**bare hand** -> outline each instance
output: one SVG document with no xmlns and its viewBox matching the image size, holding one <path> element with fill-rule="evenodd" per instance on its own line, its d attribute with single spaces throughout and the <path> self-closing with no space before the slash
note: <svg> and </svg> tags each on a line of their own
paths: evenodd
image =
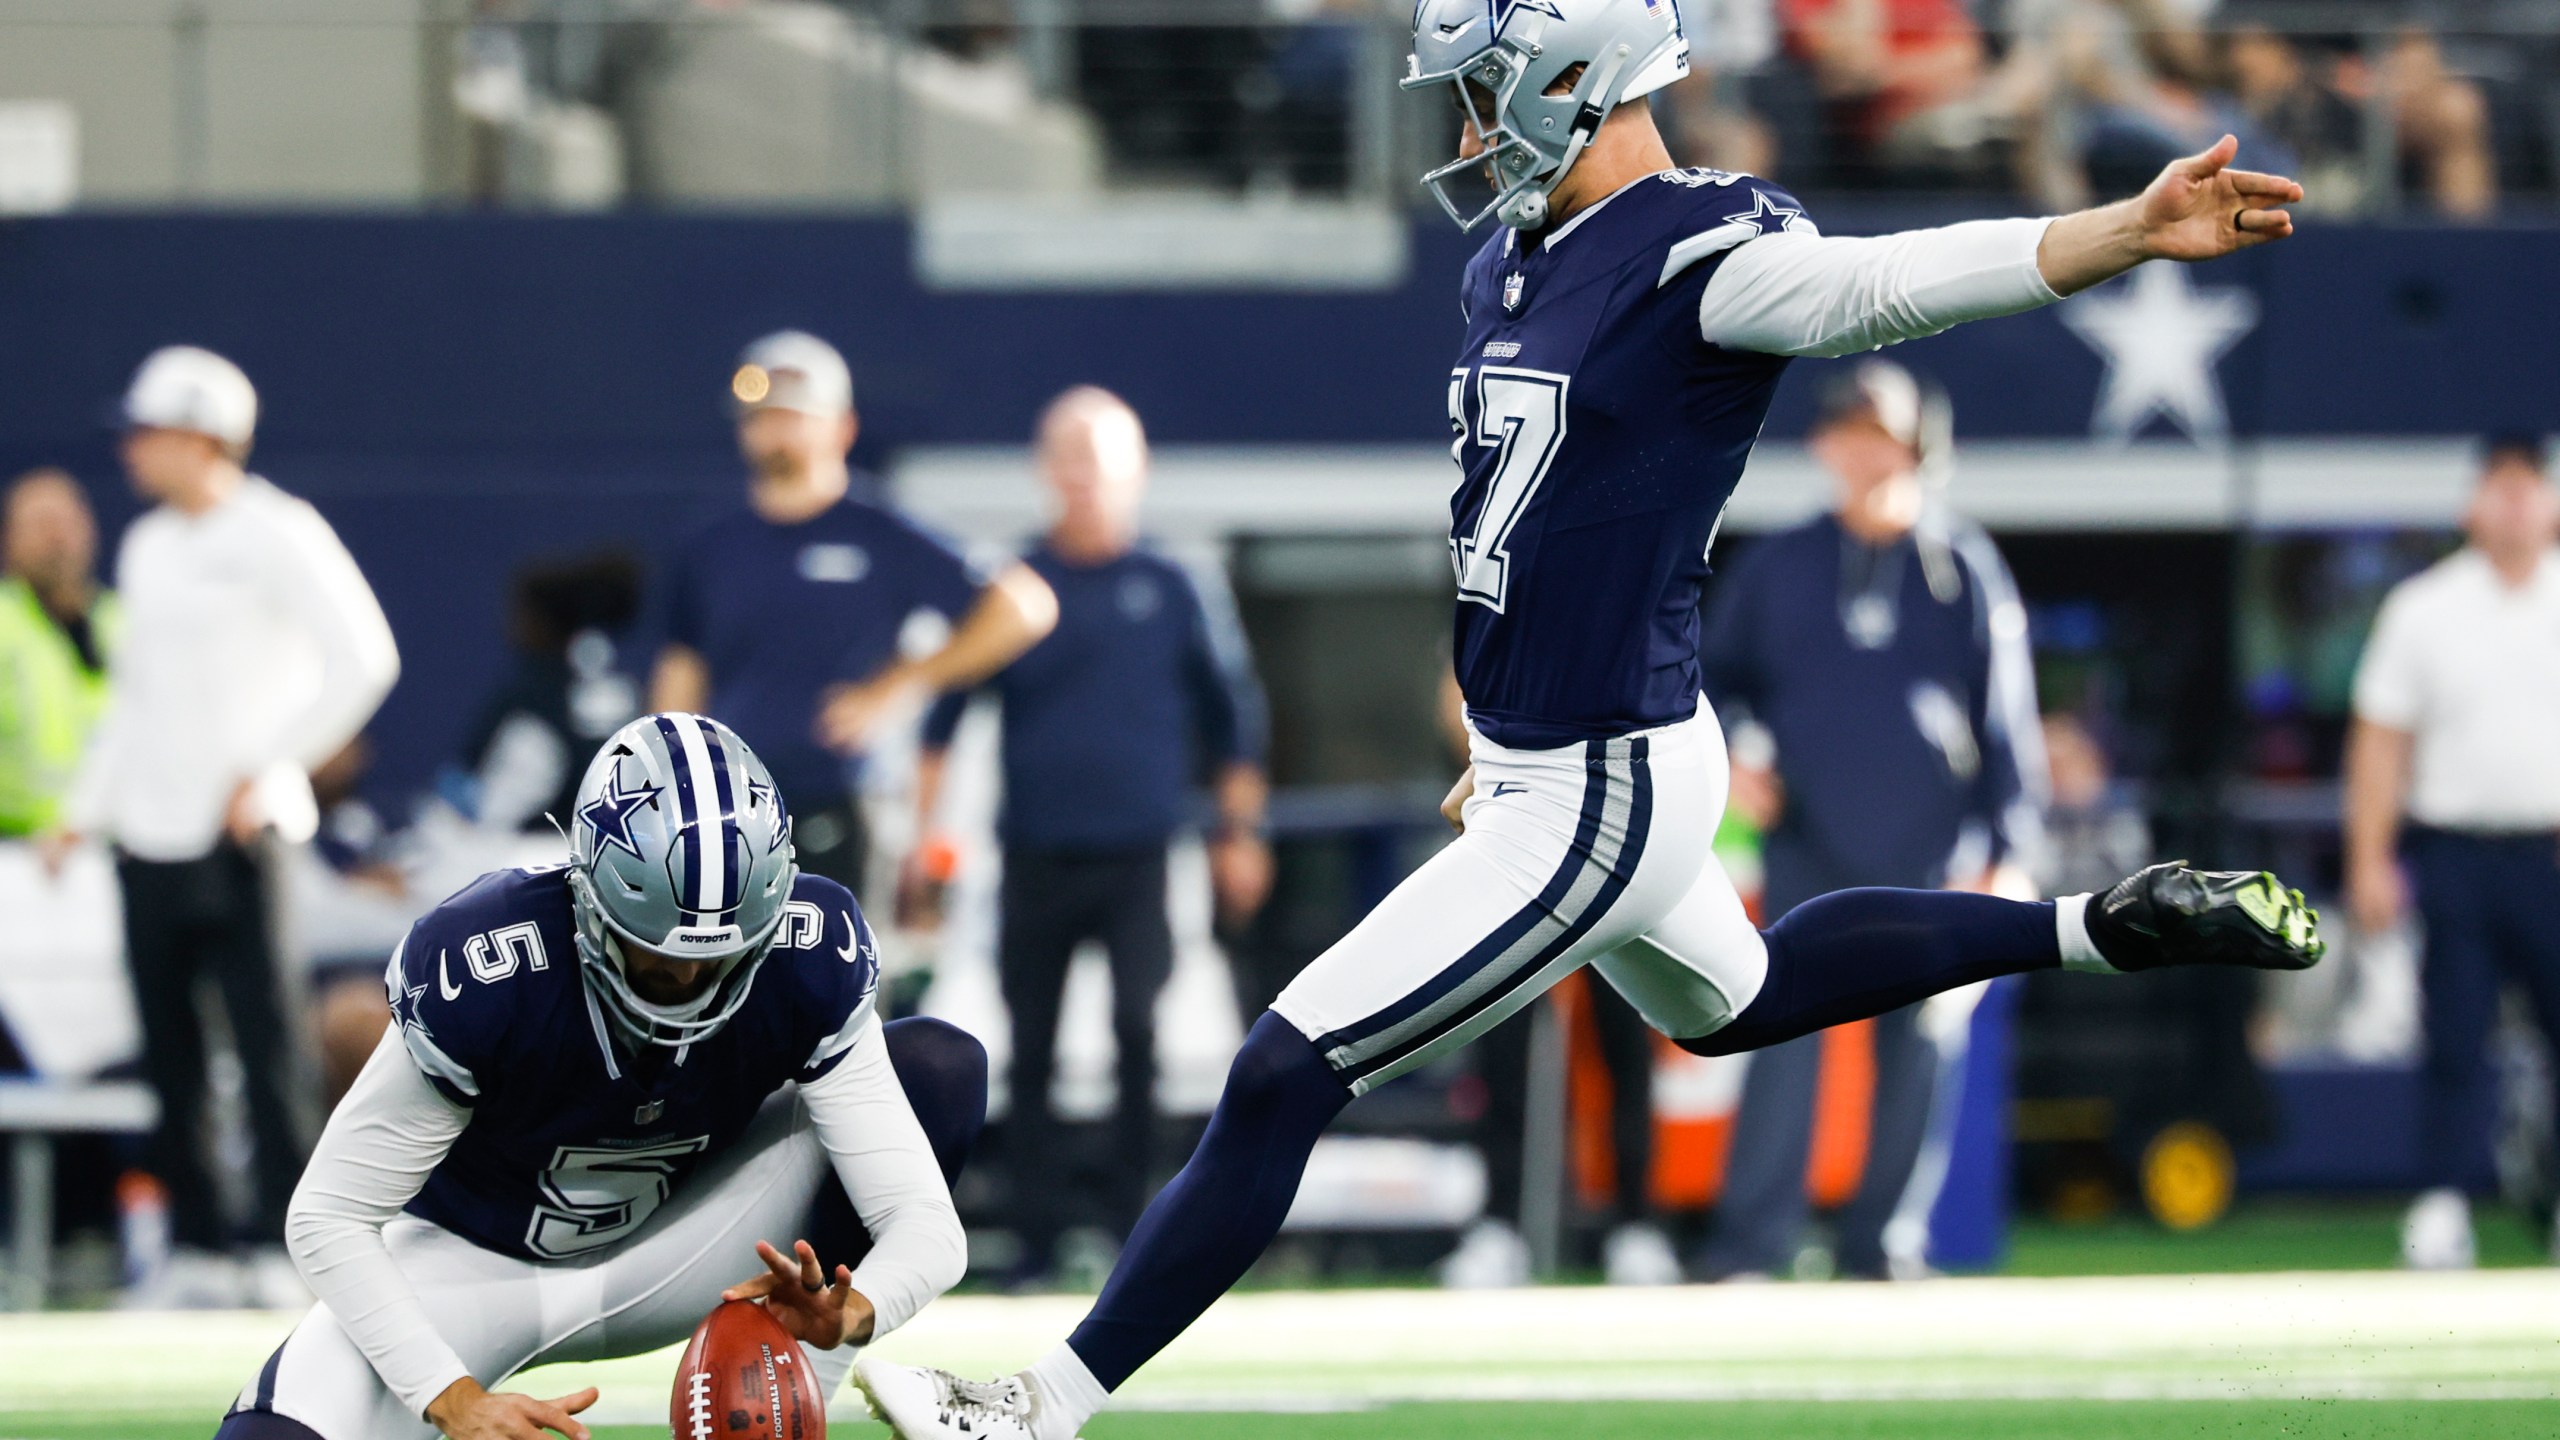
<svg viewBox="0 0 2560 1440">
<path fill-rule="evenodd" d="M 889 720 L 911 696 L 913 684 L 893 670 L 860 682 L 841 683 L 829 688 L 823 696 L 813 730 L 820 743 L 839 754 L 853 756 L 868 750 Z"/>
<path fill-rule="evenodd" d="M 600 1393 L 592 1387 L 547 1401 L 512 1392 L 486 1392 L 476 1380 L 466 1377 L 453 1383 L 427 1406 L 426 1415 L 451 1440 L 539 1440 L 546 1430 L 573 1440 L 590 1440 L 590 1431 L 573 1416 L 594 1404 Z"/>
<path fill-rule="evenodd" d="M 767 1242 L 758 1241 L 756 1251 L 768 1270 L 723 1291 L 722 1300 L 761 1300 L 784 1330 L 805 1344 L 829 1350 L 849 1340 L 860 1344 L 870 1339 L 875 1319 L 870 1301 L 852 1289 L 850 1267 L 837 1265 L 831 1285 L 811 1246 L 804 1240 L 794 1242 L 793 1255 L 788 1257 Z"/>
<path fill-rule="evenodd" d="M 1232 927 L 1251 920 L 1266 901 L 1273 885 L 1274 865 L 1269 844 L 1256 834 L 1237 832 L 1213 839 L 1207 848 L 1213 890 L 1221 920 Z"/>
<path fill-rule="evenodd" d="M 2346 878 L 2349 903 L 2357 928 L 2368 937 L 2386 934 L 2397 926 L 2407 906 L 2406 882 L 2396 862 L 2387 855 L 2377 860 L 2356 861 L 2349 866 Z"/>
<path fill-rule="evenodd" d="M 1730 766 L 1728 809 L 1763 832 L 1773 827 L 1784 812 L 1786 797 L 1784 784 L 1774 769 L 1736 762 Z"/>
<path fill-rule="evenodd" d="M 224 827 L 226 835 L 237 844 L 244 846 L 253 845 L 267 825 L 256 794 L 255 781 L 243 779 L 235 786 L 226 805 Z"/>
<path fill-rule="evenodd" d="M 1440 813 L 1456 834 L 1464 835 L 1463 807 L 1473 793 L 1475 782 L 1475 770 L 1471 763 L 1462 773 L 1440 805 Z"/>
<path fill-rule="evenodd" d="M 2227 135 L 2206 151 L 2172 162 L 2136 200 L 2136 213 L 2146 253 L 2154 258 L 2199 262 L 2293 234 L 2291 214 L 2280 206 L 2302 200 L 2302 186 L 2285 177 L 2228 168 L 2238 149 L 2237 138 Z"/>
<path fill-rule="evenodd" d="M 36 854 L 48 879 L 58 879 L 70 857 L 85 841 L 85 837 L 71 830 L 52 830 L 40 834 L 35 841 Z"/>
</svg>

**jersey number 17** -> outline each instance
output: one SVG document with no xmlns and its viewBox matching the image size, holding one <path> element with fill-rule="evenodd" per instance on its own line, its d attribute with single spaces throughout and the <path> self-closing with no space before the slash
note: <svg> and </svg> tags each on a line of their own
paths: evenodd
<svg viewBox="0 0 2560 1440">
<path fill-rule="evenodd" d="M 1448 393 L 1450 419 L 1457 438 L 1452 450 L 1466 470 L 1449 545 L 1460 598 L 1502 612 L 1506 607 L 1510 574 L 1509 539 L 1534 499 L 1562 443 L 1566 428 L 1567 375 L 1488 365 L 1476 371 L 1453 371 Z M 1468 464 L 1464 449 L 1470 443 L 1493 451 L 1489 476 L 1471 518 L 1463 509 L 1467 492 L 1476 488 L 1477 466 Z M 1467 417 L 1469 379 L 1474 380 L 1474 422 Z"/>
</svg>

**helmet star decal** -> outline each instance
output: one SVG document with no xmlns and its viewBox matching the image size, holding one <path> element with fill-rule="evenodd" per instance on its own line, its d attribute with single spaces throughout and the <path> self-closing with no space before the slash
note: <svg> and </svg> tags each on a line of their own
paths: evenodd
<svg viewBox="0 0 2560 1440">
<path fill-rule="evenodd" d="M 579 819 L 595 833 L 600 853 L 605 846 L 620 846 L 637 859 L 643 858 L 631 830 L 631 818 L 639 809 L 656 804 L 659 791 L 653 785 L 630 791 L 622 790 L 618 767 L 609 778 L 605 792 L 578 811 Z"/>
</svg>

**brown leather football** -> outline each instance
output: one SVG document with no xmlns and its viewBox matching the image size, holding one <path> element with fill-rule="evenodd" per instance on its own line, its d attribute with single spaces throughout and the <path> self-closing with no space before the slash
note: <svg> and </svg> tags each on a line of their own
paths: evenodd
<svg viewBox="0 0 2560 1440">
<path fill-rule="evenodd" d="M 806 1354 L 758 1302 L 729 1300 L 716 1307 L 697 1328 L 680 1361 L 671 1401 L 671 1424 L 674 1440 L 824 1440 L 824 1402 Z"/>
</svg>

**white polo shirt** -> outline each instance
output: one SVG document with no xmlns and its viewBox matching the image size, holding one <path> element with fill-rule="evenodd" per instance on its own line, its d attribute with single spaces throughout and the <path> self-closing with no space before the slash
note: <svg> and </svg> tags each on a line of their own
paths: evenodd
<svg viewBox="0 0 2560 1440">
<path fill-rule="evenodd" d="M 2355 680 L 2354 709 L 2359 718 L 2415 734 L 2409 816 L 2420 823 L 2464 831 L 2560 830 L 2560 548 L 2543 557 L 2526 587 L 2510 587 L 2480 552 L 2466 548 L 2393 589 L 2380 611 Z"/>
<path fill-rule="evenodd" d="M 116 570 L 126 625 L 110 669 L 109 702 L 66 807 L 66 824 L 83 832 L 104 834 L 143 860 L 184 861 L 208 854 L 220 838 L 229 797 L 242 780 L 254 781 L 267 820 L 290 840 L 308 839 L 316 817 L 307 774 L 360 731 L 393 683 L 399 667 L 393 637 L 370 588 L 331 528 L 311 505 L 252 475 L 231 495 L 199 516 L 162 506 L 135 520 L 122 541 Z"/>
</svg>

